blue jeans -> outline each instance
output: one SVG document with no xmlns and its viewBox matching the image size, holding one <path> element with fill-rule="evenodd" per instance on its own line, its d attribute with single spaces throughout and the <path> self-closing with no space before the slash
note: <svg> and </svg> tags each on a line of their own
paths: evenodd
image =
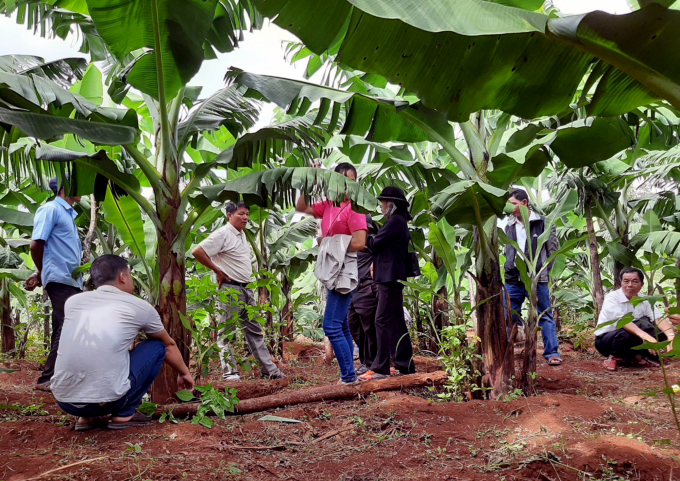
<svg viewBox="0 0 680 481">
<path fill-rule="evenodd" d="M 349 308 L 354 292 L 346 294 L 342 294 L 329 290 L 323 322 L 323 328 L 325 335 L 329 338 L 339 364 L 341 372 L 341 380 L 345 382 L 353 382 L 356 378 L 353 355 L 354 347 L 347 318 Z"/>
<path fill-rule="evenodd" d="M 546 359 L 553 357 L 560 357 L 558 350 L 558 342 L 555 322 L 552 313 L 549 288 L 547 283 L 537 283 L 537 294 L 538 302 L 537 309 L 539 313 L 543 313 L 538 323 L 541 329 L 544 347 L 543 357 Z M 523 303 L 529 296 L 523 284 L 506 283 L 506 289 L 510 298 L 512 311 L 512 320 L 522 326 L 522 322 L 519 316 L 521 312 Z M 504 302 L 507 310 L 507 302 L 504 295 Z"/>
<path fill-rule="evenodd" d="M 147 393 L 155 379 L 158 375 L 165 359 L 166 347 L 162 341 L 155 339 L 149 339 L 139 344 L 129 353 L 130 357 L 130 388 L 126 394 L 118 400 L 102 404 L 96 403 L 88 403 L 83 406 L 59 402 L 57 403 L 62 410 L 69 414 L 80 417 L 95 417 L 111 415 L 121 417 L 131 416 L 141 404 L 143 396 Z"/>
</svg>

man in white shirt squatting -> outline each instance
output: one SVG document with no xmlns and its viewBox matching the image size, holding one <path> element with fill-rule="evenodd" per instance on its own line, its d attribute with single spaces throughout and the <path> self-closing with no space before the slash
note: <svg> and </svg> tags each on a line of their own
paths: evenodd
<svg viewBox="0 0 680 481">
<path fill-rule="evenodd" d="M 253 282 L 252 256 L 250 247 L 244 231 L 249 219 L 249 209 L 242 201 L 237 204 L 229 202 L 226 207 L 228 219 L 227 225 L 215 231 L 195 248 L 192 253 L 196 260 L 214 272 L 219 287 L 225 286 L 238 291 L 238 299 L 245 305 L 256 306 L 253 290 L 246 287 Z M 286 377 L 273 362 L 265 343 L 262 327 L 257 321 L 250 319 L 246 307 L 231 307 L 222 303 L 223 313 L 220 324 L 225 325 L 224 329 L 220 330 L 217 343 L 221 351 L 220 358 L 224 381 L 240 381 L 240 376 L 236 362 L 228 342 L 228 336 L 236 330 L 233 321 L 235 317 L 239 318 L 245 330 L 245 338 L 251 352 L 257 361 L 263 378 L 268 379 L 281 379 Z"/>
<path fill-rule="evenodd" d="M 155 308 L 145 301 L 133 295 L 134 287 L 130 269 L 125 259 L 115 255 L 104 255 L 93 261 L 90 272 L 96 290 L 75 295 L 66 300 L 64 320 L 51 388 L 60 408 L 67 413 L 78 417 L 75 427 L 75 431 L 86 431 L 101 427 L 116 429 L 149 424 L 152 420 L 136 410 L 166 361 L 178 374 L 178 386 L 180 390 L 193 388 L 194 381 L 175 343 L 167 333 Z M 141 331 L 145 332 L 147 339 L 130 351 L 131 346 Z"/>
<path fill-rule="evenodd" d="M 596 332 L 595 348 L 606 358 L 603 365 L 606 370 L 616 371 L 618 364 L 623 362 L 650 367 L 659 366 L 658 356 L 648 350 L 638 350 L 633 348 L 640 345 L 645 341 L 654 343 L 674 339 L 676 331 L 670 320 L 676 323 L 680 322 L 680 316 L 672 315 L 666 319 L 656 307 L 652 307 L 647 300 L 635 306 L 629 301 L 639 294 L 644 284 L 644 275 L 639 269 L 627 268 L 621 272 L 621 288 L 613 291 L 606 295 L 598 320 Z M 617 329 L 617 322 L 627 315 L 632 313 L 633 321 Z M 667 349 L 672 350 L 672 342 Z"/>
</svg>

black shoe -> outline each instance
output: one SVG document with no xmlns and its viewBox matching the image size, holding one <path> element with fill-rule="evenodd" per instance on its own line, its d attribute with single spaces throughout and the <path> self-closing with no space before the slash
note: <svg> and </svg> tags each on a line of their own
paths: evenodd
<svg viewBox="0 0 680 481">
<path fill-rule="evenodd" d="M 274 380 L 278 380 L 283 379 L 287 377 L 283 372 L 279 371 L 278 373 L 272 374 L 262 374 L 261 378 L 263 379 Z"/>
<path fill-rule="evenodd" d="M 355 371 L 355 372 L 357 376 L 364 374 L 369 370 L 369 367 L 364 364 L 362 364 L 356 368 Z"/>
</svg>

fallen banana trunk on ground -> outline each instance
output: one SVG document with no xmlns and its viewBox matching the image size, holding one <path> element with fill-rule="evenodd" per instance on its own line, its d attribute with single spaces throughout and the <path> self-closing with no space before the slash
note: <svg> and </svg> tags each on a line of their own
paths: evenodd
<svg viewBox="0 0 680 481">
<path fill-rule="evenodd" d="M 373 392 L 407 389 L 443 385 L 449 377 L 443 370 L 429 373 L 420 373 L 402 376 L 395 376 L 384 380 L 364 382 L 358 385 L 327 385 L 314 387 L 243 400 L 237 405 L 235 414 L 244 414 L 258 412 L 266 410 L 305 403 L 347 399 L 360 395 L 367 395 Z M 171 413 L 176 417 L 183 417 L 194 415 L 201 403 L 186 403 L 159 406 L 153 417 L 158 417 L 163 413 Z"/>
</svg>

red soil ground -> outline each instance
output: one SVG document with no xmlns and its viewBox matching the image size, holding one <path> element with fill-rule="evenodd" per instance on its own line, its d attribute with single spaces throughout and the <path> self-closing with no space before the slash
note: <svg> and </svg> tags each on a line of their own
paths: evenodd
<svg viewBox="0 0 680 481">
<path fill-rule="evenodd" d="M 0 481 L 16 481 L 33 479 L 108 480 L 305 480 L 544 480 L 680 480 L 680 445 L 667 397 L 639 397 L 641 393 L 661 388 L 664 380 L 659 370 L 629 368 L 613 373 L 603 371 L 600 358 L 591 353 L 576 353 L 563 345 L 565 363 L 556 368 L 539 361 L 536 396 L 504 401 L 438 402 L 435 393 L 429 391 L 377 393 L 362 399 L 294 406 L 275 412 L 233 416 L 209 429 L 183 421 L 120 431 L 97 430 L 84 433 L 72 432 L 73 418 L 61 414 L 50 394 L 32 390 L 37 367 L 25 361 L 5 364 L 20 371 L 0 375 L 0 403 L 19 409 L 0 409 Z M 338 381 L 337 367 L 321 365 L 312 349 L 294 347 L 282 369 L 299 378 L 285 389 L 296 389 Z M 259 381 L 252 372 L 241 386 L 243 394 L 257 395 L 269 381 Z M 258 421 L 266 413 L 304 421 L 298 425 Z M 680 362 L 667 368 L 673 382 L 680 381 Z"/>
</svg>

